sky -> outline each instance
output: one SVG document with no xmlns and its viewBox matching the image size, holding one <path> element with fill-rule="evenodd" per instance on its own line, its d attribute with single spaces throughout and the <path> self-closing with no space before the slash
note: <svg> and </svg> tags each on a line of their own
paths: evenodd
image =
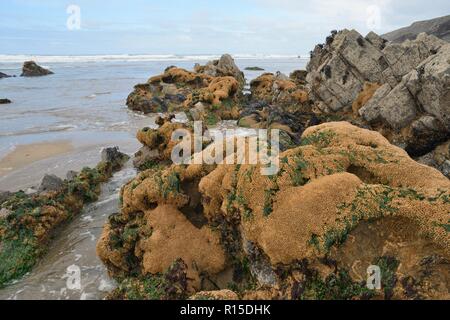
<svg viewBox="0 0 450 320">
<path fill-rule="evenodd" d="M 380 34 L 408 25 L 415 21 L 433 18 L 450 14 L 450 0 L 317 0 L 313 1 L 295 0 L 172 0 L 158 1 L 150 0 L 1 0 L 0 5 L 0 54 L 88 55 L 93 54 L 220 54 L 225 52 L 233 54 L 273 54 L 300 55 L 307 54 L 334 29 L 353 28 L 364 34 L 372 30 Z"/>
</svg>

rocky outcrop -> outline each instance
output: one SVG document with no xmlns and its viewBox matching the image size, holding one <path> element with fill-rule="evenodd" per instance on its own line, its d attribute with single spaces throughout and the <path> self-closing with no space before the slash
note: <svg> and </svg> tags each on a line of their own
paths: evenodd
<svg viewBox="0 0 450 320">
<path fill-rule="evenodd" d="M 442 17 L 413 23 L 411 26 L 396 30 L 383 35 L 383 38 L 396 43 L 400 43 L 406 40 L 412 40 L 416 38 L 420 33 L 424 33 L 435 36 L 446 41 L 450 42 L 450 15 Z"/>
<path fill-rule="evenodd" d="M 230 76 L 236 79 L 240 85 L 244 85 L 245 79 L 243 72 L 239 69 L 235 63 L 233 58 L 228 54 L 223 54 L 219 60 L 214 60 L 209 62 L 204 66 L 197 64 L 193 67 L 196 72 L 206 74 L 213 77 L 223 77 Z"/>
<path fill-rule="evenodd" d="M 344 30 L 332 34 L 324 45 L 318 45 L 312 53 L 312 58 L 307 68 L 309 72 L 307 78 L 312 98 L 316 103 L 317 109 L 326 114 L 344 114 L 349 112 L 351 106 L 354 115 L 361 117 L 360 126 L 367 125 L 383 134 L 392 142 L 406 149 L 411 156 L 418 157 L 430 152 L 439 144 L 448 140 L 450 136 L 450 123 L 448 118 L 450 102 L 448 79 L 450 56 L 450 45 L 436 37 L 422 33 L 415 40 L 408 40 L 400 44 L 387 42 L 372 32 L 364 38 L 355 31 Z"/>
<path fill-rule="evenodd" d="M 129 283 L 147 283 L 139 279 L 160 279 L 180 256 L 186 267 L 186 295 L 205 296 L 205 291 L 211 291 L 211 297 L 224 298 L 235 295 L 214 293 L 231 283 L 238 298 L 317 299 L 365 299 L 369 298 L 402 299 L 448 299 L 450 240 L 448 232 L 448 213 L 450 209 L 450 181 L 435 169 L 418 164 L 402 150 L 393 146 L 378 133 L 340 122 L 311 127 L 302 134 L 301 145 L 280 154 L 280 172 L 273 176 L 261 176 L 259 165 L 212 165 L 167 166 L 144 171 L 124 187 L 121 193 L 122 205 L 121 212 L 111 217 L 98 244 L 98 253 L 112 275 Z M 367 267 L 376 264 L 385 272 L 384 291 L 369 291 L 365 285 Z M 223 281 L 226 274 L 232 276 Z"/>
<path fill-rule="evenodd" d="M 309 99 L 307 91 L 301 86 L 297 85 L 294 81 L 289 79 L 287 76 L 280 73 L 275 74 L 269 73 L 264 73 L 264 74 L 251 81 L 250 84 L 251 95 L 253 100 L 261 100 L 272 104 L 283 105 L 297 105 L 307 103 Z"/>
<path fill-rule="evenodd" d="M 35 77 L 49 75 L 54 74 L 53 72 L 42 67 L 36 64 L 36 62 L 32 61 L 25 61 L 23 65 L 21 77 Z"/>
<path fill-rule="evenodd" d="M 157 129 L 152 129 L 147 127 L 142 129 L 137 132 L 137 139 L 143 146 L 135 155 L 133 163 L 136 168 L 140 170 L 146 170 L 164 163 L 170 163 L 171 155 L 173 149 L 179 142 L 172 140 L 172 135 L 176 130 L 181 129 L 187 130 L 192 133 L 192 129 L 187 125 L 182 123 L 175 123 L 171 122 L 171 117 L 166 118 L 162 118 L 158 121 L 161 126 Z"/>
<path fill-rule="evenodd" d="M 57 192 L 62 190 L 64 186 L 64 184 L 63 180 L 55 175 L 52 175 L 46 174 L 42 180 L 42 181 L 38 189 L 38 192 Z"/>
<path fill-rule="evenodd" d="M 19 278 L 30 271 L 44 253 L 51 238 L 62 224 L 81 212 L 85 204 L 95 201 L 100 193 L 100 186 L 110 178 L 115 172 L 121 168 L 128 156 L 120 153 L 115 147 L 105 154 L 111 155 L 115 157 L 107 157 L 94 168 L 85 168 L 70 180 L 62 180 L 57 177 L 49 175 L 45 176 L 38 193 L 28 194 L 22 191 L 14 193 L 0 193 L 0 243 L 0 287 L 7 285 L 13 280 Z"/>
<path fill-rule="evenodd" d="M 12 103 L 12 101 L 8 99 L 4 98 L 6 99 L 0 99 L 0 104 L 8 104 Z"/>
<path fill-rule="evenodd" d="M 146 84 L 138 84 L 127 100 L 127 105 L 132 110 L 147 113 L 163 113 L 179 111 L 185 111 L 196 120 L 203 120 L 209 125 L 213 125 L 222 120 L 237 119 L 239 115 L 241 91 L 243 78 L 239 70 L 230 56 L 224 55 L 220 60 L 211 62 L 204 66 L 195 66 L 197 71 L 193 72 L 174 67 L 167 68 L 163 74 L 150 78 Z"/>
</svg>

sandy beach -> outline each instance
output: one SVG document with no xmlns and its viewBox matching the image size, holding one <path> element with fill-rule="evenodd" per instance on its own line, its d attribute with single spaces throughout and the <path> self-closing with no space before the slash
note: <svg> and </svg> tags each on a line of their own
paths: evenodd
<svg viewBox="0 0 450 320">
<path fill-rule="evenodd" d="M 35 162 L 67 153 L 73 150 L 72 142 L 68 141 L 58 141 L 54 142 L 47 142 L 24 145 L 18 145 L 15 149 L 0 160 L 0 177 L 4 176 L 12 172 Z"/>
</svg>

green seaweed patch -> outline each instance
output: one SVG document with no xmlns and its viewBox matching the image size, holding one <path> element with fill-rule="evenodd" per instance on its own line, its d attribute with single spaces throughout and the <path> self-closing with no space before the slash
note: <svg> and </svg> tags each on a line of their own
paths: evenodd
<svg viewBox="0 0 450 320">
<path fill-rule="evenodd" d="M 13 280 L 23 276 L 30 271 L 44 251 L 40 246 L 33 234 L 28 229 L 22 229 L 13 237 L 2 239 L 0 244 L 1 248 L 0 253 L 0 288 L 4 287 L 9 284 Z"/>
<path fill-rule="evenodd" d="M 311 134 L 304 138 L 302 140 L 300 145 L 302 146 L 313 145 L 319 148 L 320 149 L 328 147 L 332 141 L 332 140 L 336 135 L 335 131 L 329 130 L 325 130 L 323 131 L 316 132 L 312 134 Z"/>
<path fill-rule="evenodd" d="M 394 288 L 397 282 L 396 272 L 400 263 L 395 257 L 384 256 L 379 258 L 374 261 L 374 265 L 380 266 L 381 276 L 381 282 L 384 294 L 385 300 L 389 300 L 393 297 Z"/>
<path fill-rule="evenodd" d="M 367 289 L 365 281 L 358 283 L 353 281 L 347 271 L 342 269 L 329 275 L 324 279 L 321 278 L 317 272 L 313 272 L 313 275 L 302 284 L 301 291 L 299 298 L 302 300 L 348 300 L 357 298 L 364 299 L 369 299 L 374 295 L 374 291 Z"/>
<path fill-rule="evenodd" d="M 187 285 L 188 278 L 186 274 L 187 266 L 180 258 L 172 264 L 164 274 L 149 275 L 143 276 L 130 277 L 119 279 L 119 286 L 106 297 L 110 300 L 182 300 L 188 298 Z"/>
</svg>

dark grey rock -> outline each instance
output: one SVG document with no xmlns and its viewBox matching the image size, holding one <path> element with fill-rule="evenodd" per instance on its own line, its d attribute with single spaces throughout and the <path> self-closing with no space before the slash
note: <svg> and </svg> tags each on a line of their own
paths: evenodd
<svg viewBox="0 0 450 320">
<path fill-rule="evenodd" d="M 42 67 L 38 65 L 33 61 L 26 61 L 23 66 L 21 76 L 24 77 L 33 77 L 49 75 L 54 74 L 53 72 Z"/>
<path fill-rule="evenodd" d="M 12 193 L 8 191 L 0 191 L 0 204 L 1 204 L 7 200 L 11 195 L 12 197 Z"/>
<path fill-rule="evenodd" d="M 103 162 L 110 163 L 114 166 L 112 167 L 117 167 L 121 166 L 128 161 L 130 157 L 127 155 L 119 151 L 119 147 L 115 146 L 117 147 L 104 148 L 101 153 L 101 158 Z"/>
<path fill-rule="evenodd" d="M 46 174 L 42 180 L 42 181 L 38 189 L 38 192 L 56 192 L 62 190 L 64 184 L 63 180 L 55 175 L 51 174 L 53 175 Z"/>
<path fill-rule="evenodd" d="M 0 99 L 0 104 L 8 104 L 12 103 L 12 101 L 8 99 L 4 98 L 6 99 Z"/>
<path fill-rule="evenodd" d="M 0 72 L 0 79 L 2 78 L 6 78 L 13 77 L 4 73 Z"/>
</svg>

